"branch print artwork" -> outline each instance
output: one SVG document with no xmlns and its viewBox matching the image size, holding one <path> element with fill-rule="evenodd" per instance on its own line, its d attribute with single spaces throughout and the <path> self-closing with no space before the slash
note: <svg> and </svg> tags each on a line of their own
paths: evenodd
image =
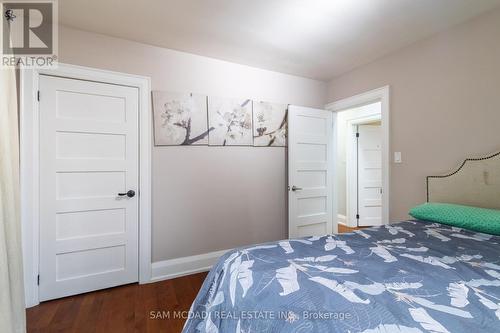
<svg viewBox="0 0 500 333">
<path fill-rule="evenodd" d="M 287 147 L 287 105 L 267 102 L 254 102 L 249 99 L 231 99 L 205 96 L 199 94 L 152 91 L 154 123 L 154 131 L 155 145 L 160 146 L 195 145 L 228 146 L 236 146 Z"/>
<path fill-rule="evenodd" d="M 249 146 L 253 145 L 252 128 L 252 101 L 249 99 L 226 99 L 209 97 L 208 102 L 209 126 L 214 128 L 209 135 L 209 145 L 216 146 L 223 146 L 240 145 Z"/>
<path fill-rule="evenodd" d="M 254 136 L 254 146 L 270 146 L 285 147 L 286 145 L 287 131 L 287 105 L 283 104 L 278 104 L 266 102 L 254 102 L 253 118 L 254 126 L 253 134 Z"/>
<path fill-rule="evenodd" d="M 208 134 L 215 128 L 208 128 L 207 121 L 207 97 L 203 95 L 192 94 L 188 93 L 178 93 L 158 91 L 153 91 L 153 98 L 154 125 L 155 141 L 156 145 L 208 145 Z"/>
</svg>

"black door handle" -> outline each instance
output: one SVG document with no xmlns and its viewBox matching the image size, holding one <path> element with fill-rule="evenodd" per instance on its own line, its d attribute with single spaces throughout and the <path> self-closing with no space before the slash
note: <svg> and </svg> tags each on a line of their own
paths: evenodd
<svg viewBox="0 0 500 333">
<path fill-rule="evenodd" d="M 131 198 L 135 196 L 135 192 L 134 190 L 130 190 L 125 193 L 118 193 L 119 196 L 129 196 L 127 197 Z"/>
</svg>

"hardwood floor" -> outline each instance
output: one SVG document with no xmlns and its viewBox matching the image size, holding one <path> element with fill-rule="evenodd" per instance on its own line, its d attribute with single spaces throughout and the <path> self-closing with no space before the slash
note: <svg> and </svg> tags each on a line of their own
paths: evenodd
<svg viewBox="0 0 500 333">
<path fill-rule="evenodd" d="M 178 314 L 189 309 L 203 282 L 207 273 L 201 273 L 174 279 L 143 285 L 135 284 L 127 285 L 41 303 L 40 305 L 27 310 L 27 332 L 73 332 L 78 333 L 103 332 L 107 333 L 136 332 L 157 332 L 176 333 L 181 332 L 185 319 L 179 318 L 174 318 L 174 311 Z M 167 317 L 166 313 L 170 313 L 170 318 Z"/>
<path fill-rule="evenodd" d="M 350 227 L 343 225 L 339 223 L 338 226 L 338 232 L 341 233 L 345 233 L 352 232 L 354 230 L 359 230 L 367 227 Z"/>
</svg>

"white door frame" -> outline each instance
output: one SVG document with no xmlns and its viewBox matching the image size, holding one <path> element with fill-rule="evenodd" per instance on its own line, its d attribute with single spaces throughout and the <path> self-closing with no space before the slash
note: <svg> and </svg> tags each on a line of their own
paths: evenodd
<svg viewBox="0 0 500 333">
<path fill-rule="evenodd" d="M 327 104 L 325 108 L 334 112 L 338 112 L 378 102 L 381 102 L 381 116 L 377 116 L 381 119 L 382 125 L 382 182 L 383 186 L 382 201 L 382 223 L 387 225 L 390 221 L 390 115 L 390 86 L 384 86 L 384 87 L 363 93 L 337 101 Z M 374 115 L 365 115 L 361 118 L 348 120 L 348 124 L 350 131 L 355 124 L 376 119 Z M 357 186 L 357 179 L 355 184 L 350 180 L 348 175 L 348 189 L 352 189 L 353 186 Z M 348 226 L 354 226 L 352 217 L 348 217 Z M 348 131 L 347 136 L 353 134 Z M 348 201 L 352 201 L 352 198 L 347 198 Z M 334 187 L 336 192 L 337 187 L 336 184 Z M 348 155 L 347 164 L 350 160 Z M 349 207 L 347 212 L 350 212 Z M 346 167 L 347 171 L 350 169 Z M 349 163 L 352 165 L 352 161 Z"/>
<path fill-rule="evenodd" d="M 151 162 L 152 140 L 152 118 L 150 110 L 150 78 L 146 77 L 103 70 L 59 63 L 56 69 L 21 69 L 20 74 L 20 158 L 21 216 L 23 260 L 26 308 L 39 304 L 38 286 L 39 262 L 39 109 L 38 96 L 40 75 L 49 75 L 84 80 L 101 82 L 138 88 L 139 92 L 139 218 L 139 283 L 148 283 L 151 279 Z"/>
</svg>

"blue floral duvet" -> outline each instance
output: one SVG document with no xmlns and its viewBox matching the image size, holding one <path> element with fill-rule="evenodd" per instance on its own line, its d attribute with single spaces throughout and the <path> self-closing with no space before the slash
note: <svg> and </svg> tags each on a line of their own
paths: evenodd
<svg viewBox="0 0 500 333">
<path fill-rule="evenodd" d="M 500 332 L 500 237 L 473 232 L 440 224 L 418 221 L 409 221 L 381 227 L 366 229 L 347 234 L 289 240 L 237 249 L 224 255 L 209 273 L 190 311 L 184 332 L 230 333 L 273 332 Z"/>
</svg>

